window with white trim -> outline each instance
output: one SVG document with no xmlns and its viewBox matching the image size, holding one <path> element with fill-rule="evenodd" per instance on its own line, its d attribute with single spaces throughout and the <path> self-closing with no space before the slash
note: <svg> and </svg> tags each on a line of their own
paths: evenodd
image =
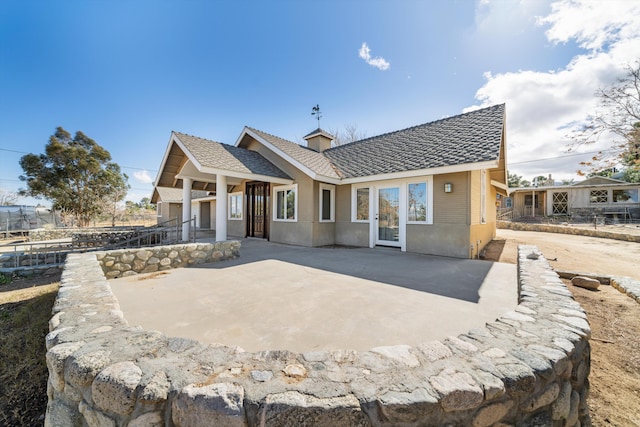
<svg viewBox="0 0 640 427">
<path fill-rule="evenodd" d="M 236 192 L 234 193 L 228 193 L 228 220 L 243 220 L 243 192 Z"/>
<path fill-rule="evenodd" d="M 369 213 L 370 191 L 370 187 L 358 187 L 352 186 L 352 205 L 351 209 L 352 217 L 352 222 L 358 222 L 369 223 Z"/>
<path fill-rule="evenodd" d="M 274 211 L 273 215 L 274 221 L 284 221 L 297 222 L 297 184 L 274 187 L 274 197 L 275 203 L 273 203 Z"/>
<path fill-rule="evenodd" d="M 335 186 L 321 183 L 319 186 L 319 222 L 335 222 Z"/>
<path fill-rule="evenodd" d="M 428 212 L 427 207 L 428 193 L 427 195 L 428 187 L 427 182 L 417 182 L 413 183 L 408 183 L 407 188 L 407 223 L 426 223 L 428 219 Z"/>
</svg>

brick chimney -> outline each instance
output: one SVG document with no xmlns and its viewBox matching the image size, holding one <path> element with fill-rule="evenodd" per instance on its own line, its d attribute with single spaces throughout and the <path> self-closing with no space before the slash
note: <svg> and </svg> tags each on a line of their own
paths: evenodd
<svg viewBox="0 0 640 427">
<path fill-rule="evenodd" d="M 331 148 L 331 143 L 334 138 L 331 134 L 319 128 L 306 135 L 304 138 L 307 142 L 307 147 L 313 150 L 318 152 L 322 152 L 327 149 Z"/>
</svg>

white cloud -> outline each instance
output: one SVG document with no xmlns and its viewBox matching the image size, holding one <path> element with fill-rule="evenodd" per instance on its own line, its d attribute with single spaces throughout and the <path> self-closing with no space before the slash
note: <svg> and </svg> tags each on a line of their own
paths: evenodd
<svg viewBox="0 0 640 427">
<path fill-rule="evenodd" d="M 133 173 L 134 178 L 142 183 L 148 184 L 153 182 L 153 180 L 150 176 L 147 170 L 140 170 L 142 171 L 137 171 Z"/>
<path fill-rule="evenodd" d="M 640 50 L 640 5 L 634 2 L 618 1 L 603 2 L 584 0 L 559 0 L 551 5 L 551 13 L 537 21 L 542 25 L 548 26 L 545 33 L 549 41 L 553 43 L 575 41 L 586 51 L 582 54 L 575 56 L 562 69 L 545 72 L 526 70 L 496 74 L 485 73 L 486 82 L 475 94 L 481 104 L 465 109 L 469 111 L 476 108 L 505 102 L 507 106 L 507 135 L 509 170 L 530 179 L 534 176 L 552 174 L 557 178 L 577 178 L 575 173 L 579 168 L 579 161 L 588 159 L 592 155 L 576 156 L 567 156 L 567 147 L 570 141 L 567 136 L 571 127 L 584 122 L 587 116 L 596 112 L 598 107 L 597 89 L 606 87 L 624 75 L 626 65 L 638 58 Z M 609 148 L 609 142 L 605 136 L 596 144 L 580 148 L 583 153 Z M 537 162 L 532 160 L 553 158 Z"/>
<path fill-rule="evenodd" d="M 389 69 L 390 65 L 384 58 L 380 57 L 371 58 L 370 49 L 366 42 L 364 42 L 359 50 L 359 57 L 363 59 L 366 63 L 383 71 Z"/>
</svg>

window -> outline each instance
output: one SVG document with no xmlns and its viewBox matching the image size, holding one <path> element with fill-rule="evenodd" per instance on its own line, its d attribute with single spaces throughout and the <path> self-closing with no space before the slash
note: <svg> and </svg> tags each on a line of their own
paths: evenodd
<svg viewBox="0 0 640 427">
<path fill-rule="evenodd" d="M 639 200 L 638 195 L 638 189 L 629 189 L 627 190 L 613 190 L 613 203 L 638 203 Z"/>
<path fill-rule="evenodd" d="M 242 192 L 237 192 L 228 194 L 228 220 L 243 220 L 243 205 Z"/>
<path fill-rule="evenodd" d="M 354 187 L 352 194 L 352 222 L 369 222 L 369 199 L 370 191 L 369 187 Z"/>
<path fill-rule="evenodd" d="M 533 195 L 525 195 L 524 198 L 524 205 L 527 207 L 532 207 L 533 205 Z M 535 208 L 539 208 L 540 194 L 539 192 L 536 196 L 535 201 Z"/>
<path fill-rule="evenodd" d="M 487 201 L 486 194 L 486 171 L 482 169 L 481 174 L 481 181 L 480 210 L 480 221 L 482 224 L 486 223 L 486 205 Z"/>
<path fill-rule="evenodd" d="M 297 221 L 297 184 L 293 185 L 274 187 L 274 197 L 276 201 L 274 205 L 274 221 L 290 221 L 294 222 Z"/>
<path fill-rule="evenodd" d="M 591 190 L 590 193 L 590 203 L 594 204 L 603 203 L 607 203 L 608 201 L 608 190 Z"/>
<path fill-rule="evenodd" d="M 511 197 L 507 197 L 506 199 L 505 197 L 505 207 L 508 208 L 512 208 L 513 206 L 513 199 Z"/>
<path fill-rule="evenodd" d="M 555 215 L 566 215 L 569 213 L 568 200 L 568 192 L 557 192 L 552 194 L 552 213 Z"/>
<path fill-rule="evenodd" d="M 407 214 L 407 222 L 427 222 L 427 182 L 420 182 L 418 183 L 408 183 L 407 204 L 408 209 Z"/>
<path fill-rule="evenodd" d="M 161 206 L 162 202 L 160 201 L 157 202 L 156 210 L 157 214 L 156 216 L 160 218 L 161 216 L 162 218 L 162 208 Z"/>
<path fill-rule="evenodd" d="M 320 207 L 319 218 L 320 222 L 333 222 L 335 219 L 334 215 L 335 211 L 335 187 L 331 185 L 323 184 L 319 184 L 320 194 Z"/>
</svg>

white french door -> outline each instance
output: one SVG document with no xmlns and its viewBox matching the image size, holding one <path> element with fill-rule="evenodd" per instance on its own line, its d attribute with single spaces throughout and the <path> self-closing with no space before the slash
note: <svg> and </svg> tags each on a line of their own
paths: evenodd
<svg viewBox="0 0 640 427">
<path fill-rule="evenodd" d="M 377 202 L 374 206 L 375 211 L 374 220 L 375 225 L 374 229 L 376 245 L 401 247 L 401 226 L 403 223 L 401 216 L 401 187 L 397 186 L 385 186 L 376 188 L 376 196 Z"/>
</svg>

